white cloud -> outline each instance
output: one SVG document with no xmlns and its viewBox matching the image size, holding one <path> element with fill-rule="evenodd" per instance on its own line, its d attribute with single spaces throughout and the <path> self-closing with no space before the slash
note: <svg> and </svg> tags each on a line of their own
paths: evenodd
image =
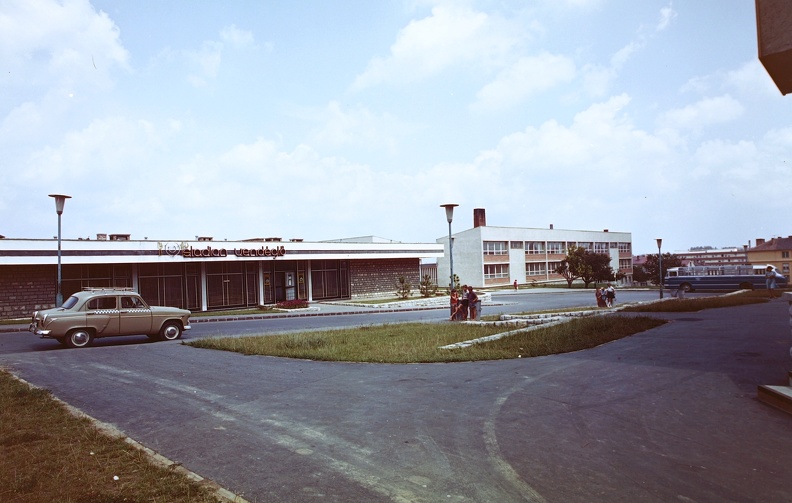
<svg viewBox="0 0 792 503">
<path fill-rule="evenodd" d="M 87 0 L 76 0 L 62 3 L 52 0 L 5 0 L 0 7 L 0 59 L 4 71 L 12 75 L 18 72 L 25 72 L 25 85 L 39 87 L 77 87 L 107 85 L 107 73 L 115 67 L 127 68 L 128 54 L 120 42 L 118 28 L 105 13 L 97 13 Z M 15 79 L 9 82 L 21 82 Z"/>
<path fill-rule="evenodd" d="M 668 28 L 672 22 L 677 16 L 677 12 L 673 9 L 672 4 L 668 3 L 670 4 L 660 10 L 660 19 L 655 28 L 656 32 L 662 31 Z"/>
<path fill-rule="evenodd" d="M 512 65 L 499 73 L 493 81 L 482 88 L 477 94 L 477 101 L 470 107 L 476 111 L 499 110 L 522 102 L 533 94 L 550 89 L 559 84 L 569 82 L 575 78 L 576 72 L 574 61 L 564 56 L 544 53 L 535 56 L 521 58 Z"/>
<path fill-rule="evenodd" d="M 354 147 L 359 149 L 384 150 L 391 153 L 395 152 L 398 148 L 400 140 L 416 130 L 418 126 L 408 124 L 402 120 L 388 113 L 382 114 L 376 114 L 364 107 L 345 107 L 337 101 L 332 101 L 319 113 L 315 115 L 315 120 L 320 123 L 320 128 L 310 134 L 312 144 L 322 148 Z"/>
<path fill-rule="evenodd" d="M 725 95 L 717 97 L 703 99 L 694 104 L 662 113 L 659 119 L 660 126 L 676 129 L 697 131 L 712 125 L 732 121 L 741 116 L 745 110 L 742 104 L 729 95 Z"/>
<path fill-rule="evenodd" d="M 352 88 L 358 90 L 385 83 L 396 83 L 415 82 L 438 74 L 446 69 L 466 63 L 482 66 L 496 64 L 518 42 L 518 38 L 509 24 L 498 18 L 483 12 L 475 11 L 464 5 L 446 3 L 433 7 L 431 16 L 410 23 L 400 31 L 388 57 L 377 57 L 371 60 L 363 73 L 357 76 Z"/>
<path fill-rule="evenodd" d="M 231 46 L 237 49 L 239 49 L 253 46 L 255 43 L 253 34 L 249 31 L 240 29 L 233 24 L 222 29 L 220 33 L 220 38 L 223 43 Z"/>
<path fill-rule="evenodd" d="M 223 44 L 215 41 L 208 41 L 203 43 L 201 49 L 197 51 L 186 51 L 185 55 L 195 70 L 187 76 L 188 81 L 196 87 L 204 87 L 207 83 L 207 79 L 211 80 L 216 77 L 222 60 Z"/>
</svg>

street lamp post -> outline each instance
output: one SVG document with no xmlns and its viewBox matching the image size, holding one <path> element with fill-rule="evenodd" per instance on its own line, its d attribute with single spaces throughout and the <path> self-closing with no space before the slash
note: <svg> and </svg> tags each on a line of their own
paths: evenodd
<svg viewBox="0 0 792 503">
<path fill-rule="evenodd" d="M 658 254 L 658 260 L 660 287 L 659 298 L 663 300 L 663 282 L 662 257 L 661 248 L 662 242 L 662 238 L 657 238 Z"/>
<path fill-rule="evenodd" d="M 62 215 L 66 199 L 72 196 L 57 194 L 50 194 L 49 197 L 55 198 L 56 210 L 58 217 L 58 234 L 57 238 L 58 240 L 57 263 L 57 284 L 56 307 L 61 307 L 63 303 L 62 287 L 61 258 L 61 215 Z"/>
<path fill-rule="evenodd" d="M 454 208 L 458 206 L 457 204 L 445 204 L 440 206 L 445 208 L 446 216 L 448 224 L 449 234 L 449 251 L 450 273 L 450 289 L 454 289 L 454 281 L 453 258 L 453 243 L 452 236 L 451 225 L 453 218 L 453 214 Z"/>
</svg>

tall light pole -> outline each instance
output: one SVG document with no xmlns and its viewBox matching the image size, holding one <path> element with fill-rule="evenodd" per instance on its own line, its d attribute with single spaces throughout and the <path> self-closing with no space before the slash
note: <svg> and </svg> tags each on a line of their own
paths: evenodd
<svg viewBox="0 0 792 503">
<path fill-rule="evenodd" d="M 61 307 L 63 303 L 62 286 L 61 259 L 61 215 L 62 215 L 66 199 L 72 196 L 57 194 L 50 194 L 49 197 L 55 198 L 56 210 L 58 217 L 58 234 L 57 238 L 58 240 L 57 263 L 57 284 L 56 307 Z"/>
<path fill-rule="evenodd" d="M 663 278 L 662 261 L 662 256 L 661 252 L 662 238 L 657 238 L 658 254 L 659 273 L 660 287 L 659 298 L 663 300 L 663 282 L 664 276 Z"/>
<path fill-rule="evenodd" d="M 440 206 L 445 208 L 445 209 L 449 232 L 449 250 L 450 272 L 450 289 L 454 288 L 454 281 L 453 258 L 453 242 L 452 238 L 451 225 L 453 218 L 453 214 L 454 208 L 458 206 L 457 204 L 445 204 Z"/>
</svg>

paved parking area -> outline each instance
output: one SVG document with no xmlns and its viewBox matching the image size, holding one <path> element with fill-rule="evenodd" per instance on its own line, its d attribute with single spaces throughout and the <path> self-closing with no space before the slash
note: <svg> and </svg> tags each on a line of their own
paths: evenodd
<svg viewBox="0 0 792 503">
<path fill-rule="evenodd" d="M 178 343 L 144 343 L 137 340 L 82 350 L 62 350 L 51 344 L 30 351 L 3 354 L 0 364 L 101 421 L 110 423 L 145 445 L 251 501 L 465 501 L 640 502 L 691 501 L 792 501 L 792 418 L 756 400 L 757 384 L 783 384 L 789 365 L 788 303 L 778 300 L 767 304 L 665 316 L 673 321 L 661 327 L 587 351 L 537 358 L 455 364 L 387 365 L 314 362 L 242 355 L 194 349 Z M 0 334 L 2 339 L 24 335 Z"/>
</svg>

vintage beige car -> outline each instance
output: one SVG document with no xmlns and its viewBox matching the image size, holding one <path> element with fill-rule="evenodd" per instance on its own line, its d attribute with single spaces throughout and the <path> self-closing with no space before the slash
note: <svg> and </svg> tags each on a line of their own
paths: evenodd
<svg viewBox="0 0 792 503">
<path fill-rule="evenodd" d="M 180 338 L 185 330 L 190 330 L 189 318 L 192 313 L 188 310 L 157 306 L 149 306 L 139 294 L 129 289 L 108 289 L 90 288 L 76 293 L 68 298 L 61 307 L 34 312 L 29 331 L 44 338 L 52 338 L 69 347 L 77 348 L 89 346 L 95 338 L 113 336 L 136 335 L 146 335 L 152 338 L 162 340 L 175 340 Z"/>
</svg>

